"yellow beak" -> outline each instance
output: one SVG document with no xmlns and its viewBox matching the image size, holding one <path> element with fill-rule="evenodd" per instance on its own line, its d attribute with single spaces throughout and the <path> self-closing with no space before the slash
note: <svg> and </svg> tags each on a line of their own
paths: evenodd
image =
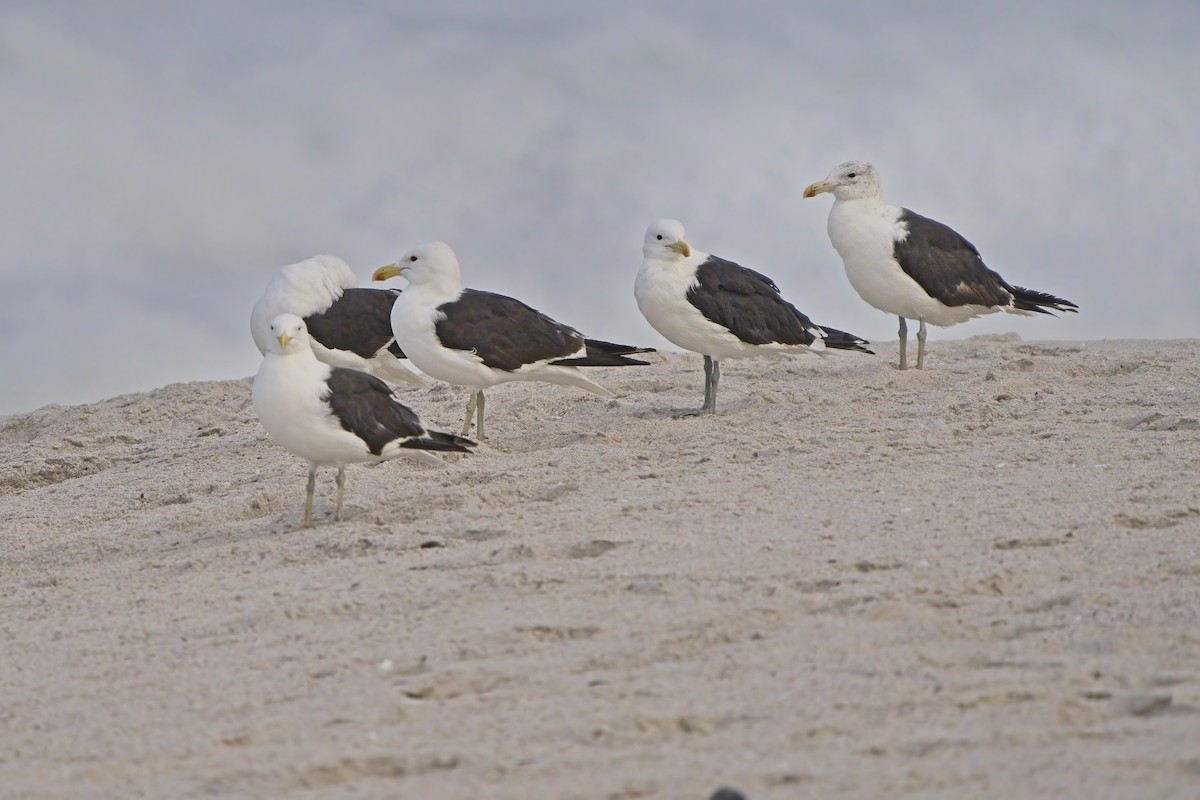
<svg viewBox="0 0 1200 800">
<path fill-rule="evenodd" d="M 285 332 L 281 332 L 278 337 L 281 349 L 285 349 L 293 338 Z"/>
<path fill-rule="evenodd" d="M 690 257 L 690 246 L 684 241 L 680 241 L 669 244 L 667 248 L 685 257 Z"/>
<path fill-rule="evenodd" d="M 831 191 L 832 187 L 830 184 L 824 181 L 820 181 L 811 184 L 804 189 L 803 197 L 808 198 L 814 197 L 818 194 Z"/>
<path fill-rule="evenodd" d="M 378 268 L 373 274 L 372 281 L 382 281 L 399 276 L 405 272 L 409 267 L 403 266 L 394 263 Z"/>
</svg>

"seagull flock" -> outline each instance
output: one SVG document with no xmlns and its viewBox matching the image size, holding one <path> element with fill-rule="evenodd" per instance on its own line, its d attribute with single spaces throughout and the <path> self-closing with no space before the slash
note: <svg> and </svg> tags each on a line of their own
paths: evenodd
<svg viewBox="0 0 1200 800">
<path fill-rule="evenodd" d="M 409 282 L 404 289 L 359 287 L 351 267 L 335 256 L 320 255 L 280 268 L 251 312 L 251 335 L 264 358 L 253 382 L 252 403 L 273 442 L 310 463 L 303 524 L 311 525 L 316 470 L 321 466 L 337 466 L 336 521 L 342 519 L 345 466 L 407 457 L 433 464 L 445 463 L 434 452 L 469 453 L 484 432 L 485 388 L 508 381 L 536 381 L 571 386 L 606 397 L 612 394 L 579 368 L 649 365 L 637 356 L 654 349 L 595 340 L 514 298 L 462 286 L 458 258 L 447 244 L 435 241 L 415 248 L 372 274 L 375 282 L 402 276 Z M 948 326 L 998 311 L 1020 314 L 1076 312 L 1076 304 L 1053 295 L 1015 286 L 987 267 L 972 243 L 946 225 L 883 201 L 878 174 L 870 163 L 850 160 L 804 189 L 804 197 L 833 194 L 827 230 L 853 288 L 868 304 L 899 318 L 899 370 L 907 369 L 907 319 L 919 322 L 916 368 L 924 368 L 926 325 Z M 715 414 L 721 360 L 808 352 L 824 355 L 835 349 L 874 355 L 864 338 L 814 322 L 784 298 L 768 276 L 692 246 L 679 220 L 661 219 L 648 226 L 643 243 L 643 260 L 634 280 L 634 298 L 646 321 L 672 344 L 703 356 L 705 383 L 701 407 L 676 413 L 679 418 Z M 416 413 L 398 399 L 391 383 L 423 387 L 430 378 L 470 389 L 461 435 L 429 430 Z"/>
</svg>

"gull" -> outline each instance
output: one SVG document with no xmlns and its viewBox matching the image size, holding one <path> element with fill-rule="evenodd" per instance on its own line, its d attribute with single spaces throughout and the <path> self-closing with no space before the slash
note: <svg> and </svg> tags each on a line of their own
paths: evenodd
<svg viewBox="0 0 1200 800">
<path fill-rule="evenodd" d="M 876 308 L 899 317 L 899 369 L 906 369 L 907 319 L 919 320 L 917 369 L 923 368 L 927 324 L 948 327 L 981 315 L 1002 311 L 1026 315 L 1078 310 L 1076 304 L 1050 294 L 1014 286 L 985 265 L 976 247 L 950 227 L 904 208 L 884 204 L 877 170 L 865 161 L 848 161 L 833 169 L 825 179 L 805 187 L 804 198 L 827 192 L 835 197 L 828 219 L 828 231 L 832 244 L 841 257 L 850 284 L 865 301 Z"/>
<path fill-rule="evenodd" d="M 704 356 L 705 389 L 703 406 L 694 411 L 684 412 L 681 416 L 715 414 L 717 389 L 720 378 L 720 360 L 804 352 L 820 353 L 827 348 L 855 350 L 871 354 L 866 341 L 849 333 L 816 324 L 782 297 L 774 281 L 762 274 L 725 259 L 694 249 L 687 241 L 683 225 L 675 219 L 661 219 L 649 226 L 644 237 L 643 260 L 635 281 L 635 299 L 642 314 L 657 331 L 674 344 Z"/>
<path fill-rule="evenodd" d="M 484 388 L 508 381 L 538 381 L 576 387 L 606 397 L 612 393 L 583 374 L 578 367 L 645 365 L 649 362 L 628 357 L 653 350 L 592 339 L 511 297 L 463 287 L 458 259 L 448 245 L 437 241 L 410 250 L 398 262 L 377 269 L 372 278 L 378 282 L 404 274 L 409 283 L 392 308 L 391 325 L 397 341 L 416 368 L 435 379 L 471 388 L 462 435 L 470 433 L 473 411 L 477 416 L 477 437 L 483 439 Z"/>
<path fill-rule="evenodd" d="M 303 525 L 311 526 L 316 469 L 320 466 L 337 465 L 337 502 L 335 520 L 342 520 L 345 468 L 349 463 L 380 462 L 405 456 L 441 466 L 444 462 L 429 451 L 468 452 L 475 442 L 450 434 L 427 430 L 417 414 L 396 399 L 391 388 L 377 377 L 358 370 L 331 366 L 316 360 L 305 321 L 292 314 L 281 314 L 270 320 L 268 350 L 253 381 L 252 401 L 261 423 L 276 444 L 310 462 Z"/>
</svg>

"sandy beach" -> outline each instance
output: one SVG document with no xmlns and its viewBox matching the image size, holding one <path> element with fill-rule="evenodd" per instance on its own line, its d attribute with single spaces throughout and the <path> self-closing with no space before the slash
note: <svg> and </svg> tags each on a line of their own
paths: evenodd
<svg viewBox="0 0 1200 800">
<path fill-rule="evenodd" d="M 591 371 L 616 399 L 540 384 L 510 384 L 488 391 L 488 440 L 440 469 L 406 461 L 348 468 L 345 522 L 333 523 L 334 470 L 319 472 L 315 528 L 300 528 L 307 464 L 269 442 L 250 405 L 250 379 L 180 384 L 82 406 L 52 406 L 0 419 L 0 797 L 19 798 L 707 798 L 721 785 L 764 798 L 1198 798 L 1200 783 L 1200 341 L 1025 342 L 1015 334 L 946 341 L 932 332 L 926 371 L 896 371 L 896 342 L 878 344 L 876 358 L 853 353 L 724 363 L 718 417 L 674 420 L 671 412 L 701 403 L 700 356 L 660 354 L 649 367 Z M 442 385 L 397 391 L 435 429 L 458 431 L 467 392 Z"/>
</svg>

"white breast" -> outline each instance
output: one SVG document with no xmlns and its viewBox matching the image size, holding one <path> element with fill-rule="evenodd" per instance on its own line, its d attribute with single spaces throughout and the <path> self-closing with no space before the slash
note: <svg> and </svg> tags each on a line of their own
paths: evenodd
<svg viewBox="0 0 1200 800">
<path fill-rule="evenodd" d="M 954 325 L 980 315 L 991 313 L 1000 309 L 972 305 L 948 306 L 928 294 L 915 280 L 905 273 L 894 257 L 894 244 L 907 233 L 899 220 L 901 209 L 867 201 L 839 201 L 834 202 L 828 221 L 828 231 L 832 244 L 841 257 L 849 282 L 862 299 L 874 307 L 888 313 L 909 319 L 924 319 L 930 324 L 940 326 Z"/>
<path fill-rule="evenodd" d="M 700 311 L 688 301 L 686 296 L 694 281 L 694 270 L 653 259 L 643 260 L 635 281 L 634 294 L 640 311 L 654 329 L 673 344 L 690 351 L 710 356 L 719 360 L 757 355 L 756 348 L 741 341 L 724 327 L 707 319 Z"/>
<path fill-rule="evenodd" d="M 504 381 L 504 375 L 483 365 L 480 359 L 474 353 L 449 349 L 441 345 L 436 335 L 435 324 L 444 317 L 436 308 L 452 298 L 434 296 L 420 287 L 410 287 L 402 292 L 393 307 L 391 318 L 393 332 L 397 342 L 413 365 L 431 377 L 451 384 L 482 388 Z"/>
<path fill-rule="evenodd" d="M 263 361 L 253 383 L 252 401 L 263 427 L 278 445 L 300 457 L 318 464 L 343 464 L 373 459 L 363 441 L 343 429 L 321 396 L 325 389 L 324 381 L 331 369 L 312 358 L 306 359 L 269 353 Z"/>
</svg>

